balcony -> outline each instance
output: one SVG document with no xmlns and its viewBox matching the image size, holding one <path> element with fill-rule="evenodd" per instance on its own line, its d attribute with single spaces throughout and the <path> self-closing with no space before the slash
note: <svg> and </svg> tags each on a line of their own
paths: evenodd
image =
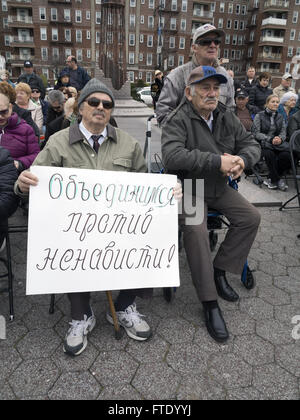
<svg viewBox="0 0 300 420">
<path fill-rule="evenodd" d="M 31 16 L 26 17 L 16 16 L 9 16 L 8 19 L 8 27 L 11 28 L 33 28 L 33 20 Z"/>
<path fill-rule="evenodd" d="M 30 0 L 7 0 L 7 3 L 8 7 L 17 8 L 32 8 L 32 1 Z"/>
<path fill-rule="evenodd" d="M 281 62 L 282 60 L 282 54 L 280 53 L 260 53 L 259 52 L 257 61 L 260 62 Z"/>
<path fill-rule="evenodd" d="M 192 19 L 194 20 L 198 20 L 199 19 L 200 21 L 205 20 L 206 23 L 208 21 L 206 20 L 211 20 L 213 17 L 213 12 L 205 10 L 199 9 L 194 9 L 193 11 L 193 15 Z"/>
<path fill-rule="evenodd" d="M 264 2 L 264 10 L 276 11 L 279 10 L 288 10 L 289 8 L 289 1 L 281 0 L 268 0 Z"/>
<path fill-rule="evenodd" d="M 10 42 L 10 46 L 13 47 L 22 47 L 33 48 L 35 47 L 34 42 L 34 38 L 32 37 L 21 38 L 17 37 L 13 37 Z"/>
<path fill-rule="evenodd" d="M 13 67 L 23 67 L 25 59 L 26 60 L 31 60 L 31 62 L 34 58 L 34 56 L 28 55 L 10 55 L 12 56 L 8 59 L 7 60 L 7 64 L 9 64 Z"/>
<path fill-rule="evenodd" d="M 270 17 L 265 19 L 262 22 L 262 26 L 286 26 L 287 24 L 287 19 L 282 19 Z"/>
<path fill-rule="evenodd" d="M 265 36 L 261 36 L 259 43 L 262 44 L 266 43 L 271 44 L 276 44 L 280 43 L 280 44 L 284 43 L 284 37 L 267 36 L 267 35 Z"/>
<path fill-rule="evenodd" d="M 257 71 L 259 73 L 265 72 L 269 72 L 269 73 L 277 75 L 281 73 L 280 70 L 280 68 L 268 68 L 260 67 L 262 68 L 258 68 Z"/>
<path fill-rule="evenodd" d="M 71 5 L 72 1 L 71 3 L 71 0 L 67 1 L 69 0 L 48 0 L 48 3 L 63 4 Z"/>
</svg>

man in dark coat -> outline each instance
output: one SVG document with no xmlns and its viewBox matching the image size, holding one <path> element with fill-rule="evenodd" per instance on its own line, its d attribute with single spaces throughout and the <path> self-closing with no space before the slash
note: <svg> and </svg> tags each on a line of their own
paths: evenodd
<svg viewBox="0 0 300 420">
<path fill-rule="evenodd" d="M 24 73 L 22 73 L 19 77 L 17 81 L 17 83 L 23 82 L 28 84 L 30 87 L 34 86 L 38 86 L 40 90 L 41 94 L 41 99 L 45 99 L 46 90 L 42 80 L 34 71 L 33 68 L 33 64 L 31 61 L 27 60 L 24 63 Z"/>
<path fill-rule="evenodd" d="M 155 79 L 153 83 L 151 85 L 151 93 L 153 101 L 154 111 L 156 108 L 156 104 L 159 98 L 161 91 L 162 90 L 164 81 L 163 74 L 160 70 L 156 70 L 155 73 Z"/>
<path fill-rule="evenodd" d="M 251 133 L 247 132 L 236 116 L 224 105 L 218 101 L 220 94 L 220 84 L 227 83 L 227 79 L 223 74 L 217 73 L 215 68 L 208 66 L 199 66 L 191 72 L 182 102 L 168 117 L 162 129 L 162 155 L 164 164 L 168 172 L 175 173 L 183 181 L 192 179 L 192 195 L 195 202 L 201 192 L 197 191 L 197 180 L 204 179 L 204 219 L 194 220 L 201 215 L 197 213 L 193 219 L 185 207 L 188 192 L 184 187 L 183 213 L 179 219 L 184 235 L 184 244 L 193 282 L 199 298 L 203 305 L 206 325 L 208 332 L 216 341 L 223 342 L 227 340 L 229 335 L 217 301 L 217 294 L 227 301 L 236 301 L 239 297 L 227 282 L 225 271 L 241 275 L 249 252 L 256 235 L 260 221 L 260 215 L 257 209 L 227 183 L 228 176 L 237 179 L 245 169 L 250 168 L 259 160 L 261 152 L 260 147 Z M 230 223 L 228 232 L 213 261 L 211 257 L 207 219 L 208 206 L 224 214 Z M 249 269 L 251 280 L 247 286 L 248 290 L 254 287 L 254 279 Z"/>
<path fill-rule="evenodd" d="M 71 86 L 76 87 L 77 91 L 81 91 L 90 79 L 90 77 L 85 69 L 77 65 L 77 59 L 73 56 L 69 56 L 66 61 L 67 67 L 63 69 L 60 75 L 60 78 L 62 74 L 66 73 L 68 74 L 70 78 L 69 82 Z"/>
<path fill-rule="evenodd" d="M 10 156 L 8 150 L 0 146 L 0 253 L 4 247 L 5 230 L 7 229 L 7 220 L 15 211 L 17 207 L 18 203 L 18 197 L 14 194 L 13 187 L 14 189 L 14 184 L 18 177 L 18 173 L 16 168 L 14 164 L 14 160 Z"/>
<path fill-rule="evenodd" d="M 251 66 L 251 67 L 248 68 L 247 72 L 247 76 L 245 80 L 241 82 L 241 88 L 247 92 L 249 95 L 251 88 L 255 86 L 257 82 L 257 80 L 255 77 L 255 68 Z"/>
</svg>

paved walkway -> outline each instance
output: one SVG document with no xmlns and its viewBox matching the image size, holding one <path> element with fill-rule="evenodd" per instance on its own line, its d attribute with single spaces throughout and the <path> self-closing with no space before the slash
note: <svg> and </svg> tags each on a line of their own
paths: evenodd
<svg viewBox="0 0 300 420">
<path fill-rule="evenodd" d="M 20 234 L 12 236 L 13 264 L 15 276 L 15 321 L 7 324 L 7 340 L 0 340 L 0 400 L 7 399 L 166 399 L 300 399 L 300 341 L 291 337 L 294 326 L 291 321 L 296 315 L 300 316 L 300 263 L 299 254 L 300 212 L 296 210 L 279 212 L 277 208 L 259 208 L 262 215 L 262 222 L 249 259 L 250 266 L 256 270 L 257 286 L 250 292 L 245 289 L 237 276 L 229 275 L 230 282 L 240 295 L 239 303 L 230 303 L 219 300 L 230 334 L 230 339 L 226 345 L 218 345 L 207 334 L 200 305 L 191 281 L 184 251 L 180 253 L 181 286 L 176 293 L 175 299 L 169 304 L 164 301 L 161 288 L 156 290 L 154 298 L 149 301 L 137 301 L 140 312 L 145 314 L 154 331 L 152 339 L 147 342 L 135 342 L 124 335 L 120 341 L 115 340 L 112 327 L 104 320 L 107 304 L 104 292 L 93 293 L 93 306 L 97 319 L 97 325 L 90 337 L 88 348 L 80 357 L 71 358 L 63 354 L 62 344 L 69 322 L 69 303 L 66 296 L 58 296 L 54 315 L 48 315 L 49 296 L 25 296 L 26 258 L 26 234 Z M 8 299 L 6 293 L 0 293 L 0 314 L 8 316 Z M 19 212 L 14 218 L 14 222 L 23 222 L 23 216 Z M 246 195 L 248 182 L 243 181 Z M 219 231 L 219 241 L 225 232 Z"/>
</svg>

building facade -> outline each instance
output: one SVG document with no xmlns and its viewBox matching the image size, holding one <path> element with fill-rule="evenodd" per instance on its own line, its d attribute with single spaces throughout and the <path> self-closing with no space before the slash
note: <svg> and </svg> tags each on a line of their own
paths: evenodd
<svg viewBox="0 0 300 420">
<path fill-rule="evenodd" d="M 300 0 L 228 0 L 220 1 L 198 0 L 1 0 L 0 23 L 0 52 L 5 59 L 14 81 L 21 72 L 24 60 L 28 59 L 32 60 L 38 73 L 44 74 L 51 83 L 56 79 L 58 70 L 64 66 L 65 56 L 75 55 L 80 65 L 86 68 L 93 76 L 96 66 L 102 68 L 106 76 L 117 78 L 116 85 L 120 84 L 127 76 L 133 83 L 140 79 L 150 84 L 153 80 L 154 70 L 158 68 L 167 72 L 191 59 L 190 50 L 192 35 L 198 27 L 206 23 L 212 23 L 226 33 L 220 49 L 220 57 L 230 60 L 225 66 L 233 70 L 238 78 L 244 77 L 247 67 L 254 65 L 258 72 L 268 71 L 272 74 L 273 86 L 279 84 L 282 73 L 297 71 L 295 56 L 300 56 Z"/>
</svg>

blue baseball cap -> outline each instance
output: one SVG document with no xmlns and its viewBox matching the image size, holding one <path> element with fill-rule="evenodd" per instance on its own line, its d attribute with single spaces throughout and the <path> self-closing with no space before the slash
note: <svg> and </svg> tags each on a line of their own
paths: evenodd
<svg viewBox="0 0 300 420">
<path fill-rule="evenodd" d="M 210 78 L 214 78 L 218 80 L 220 84 L 224 84 L 228 82 L 228 80 L 226 76 L 222 74 L 218 73 L 217 73 L 215 68 L 210 66 L 199 66 L 194 69 L 190 74 L 188 80 L 187 85 L 191 85 L 202 82 L 203 81 Z"/>
</svg>

